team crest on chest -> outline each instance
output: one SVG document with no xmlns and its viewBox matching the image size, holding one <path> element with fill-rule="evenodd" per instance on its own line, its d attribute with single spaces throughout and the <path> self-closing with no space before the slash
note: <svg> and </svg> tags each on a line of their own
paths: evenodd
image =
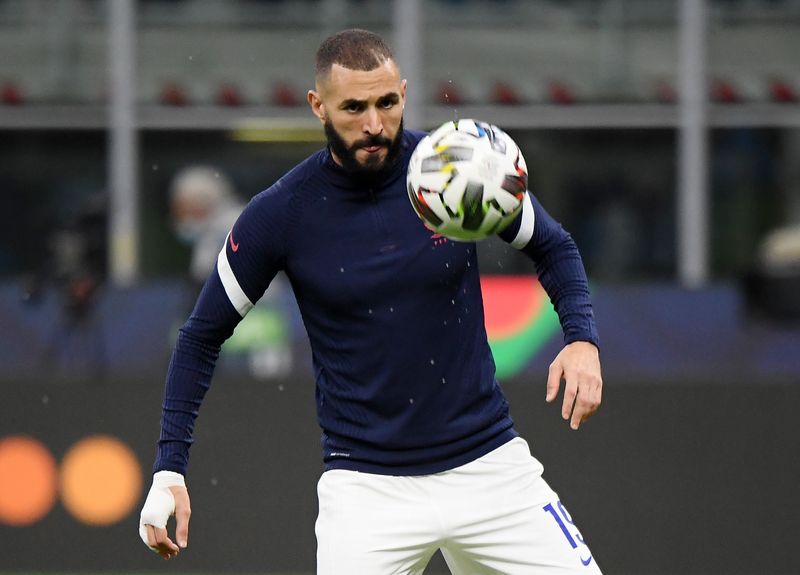
<svg viewBox="0 0 800 575">
<path fill-rule="evenodd" d="M 437 246 L 445 244 L 448 240 L 447 238 L 438 233 L 432 233 L 434 234 L 430 236 L 430 238 L 433 242 L 433 246 Z"/>
</svg>

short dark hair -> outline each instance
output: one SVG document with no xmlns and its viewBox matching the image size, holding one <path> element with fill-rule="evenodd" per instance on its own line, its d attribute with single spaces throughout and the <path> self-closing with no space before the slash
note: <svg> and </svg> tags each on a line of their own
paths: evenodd
<svg viewBox="0 0 800 575">
<path fill-rule="evenodd" d="M 333 65 L 337 64 L 352 70 L 370 71 L 380 66 L 386 61 L 394 58 L 391 49 L 378 34 L 362 29 L 348 29 L 334 34 L 325 39 L 319 47 L 316 56 L 315 76 L 318 78 L 328 73 Z"/>
</svg>

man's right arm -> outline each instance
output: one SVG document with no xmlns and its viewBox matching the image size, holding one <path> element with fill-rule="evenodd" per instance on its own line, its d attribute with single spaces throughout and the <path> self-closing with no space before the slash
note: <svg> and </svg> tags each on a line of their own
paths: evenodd
<svg viewBox="0 0 800 575">
<path fill-rule="evenodd" d="M 210 383 L 221 347 L 237 325 L 262 295 L 282 265 L 284 233 L 281 224 L 286 218 L 281 209 L 264 209 L 263 201 L 268 201 L 270 196 L 265 192 L 253 199 L 234 225 L 219 254 L 215 268 L 207 280 L 190 317 L 180 330 L 167 374 L 157 455 L 153 468 L 154 480 L 140 516 L 140 535 L 145 544 L 165 558 L 175 557 L 180 547 L 185 547 L 188 534 L 189 498 L 184 483 L 196 417 Z M 168 536 L 166 530 L 167 518 L 173 514 L 177 517 L 177 545 Z"/>
<path fill-rule="evenodd" d="M 242 318 L 229 302 L 216 268 L 206 282 L 189 319 L 180 330 L 169 366 L 162 409 L 161 430 L 152 483 L 140 515 L 139 534 L 145 544 L 165 559 L 175 557 L 181 549 L 187 546 L 190 502 L 184 479 L 195 421 L 204 396 L 209 387 L 221 346 Z M 169 537 L 166 527 L 168 519 L 173 513 L 176 517 L 175 542 Z"/>
<path fill-rule="evenodd" d="M 286 219 L 286 209 L 277 202 L 276 186 L 259 195 L 249 203 L 233 226 L 218 256 L 216 265 L 205 284 L 190 317 L 180 330 L 167 374 L 157 458 L 153 471 L 171 470 L 185 476 L 195 420 L 204 396 L 209 387 L 221 346 L 266 290 L 283 263 L 284 243 L 283 223 Z"/>
</svg>

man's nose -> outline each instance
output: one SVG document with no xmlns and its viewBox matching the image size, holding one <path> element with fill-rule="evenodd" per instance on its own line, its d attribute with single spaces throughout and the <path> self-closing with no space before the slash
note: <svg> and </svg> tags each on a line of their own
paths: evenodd
<svg viewBox="0 0 800 575">
<path fill-rule="evenodd" d="M 374 107 L 370 107 L 366 112 L 365 117 L 365 122 L 362 129 L 363 129 L 364 133 L 371 135 L 379 135 L 382 131 L 382 124 L 380 116 L 378 112 Z"/>
</svg>

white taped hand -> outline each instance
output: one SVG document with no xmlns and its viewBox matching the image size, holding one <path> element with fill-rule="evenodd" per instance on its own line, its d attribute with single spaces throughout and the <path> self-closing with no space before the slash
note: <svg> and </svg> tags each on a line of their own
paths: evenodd
<svg viewBox="0 0 800 575">
<path fill-rule="evenodd" d="M 169 517 L 175 513 L 175 499 L 169 487 L 174 486 L 186 487 L 183 475 L 170 471 L 159 471 L 154 474 L 152 484 L 140 514 L 139 533 L 142 540 L 152 551 L 159 552 L 156 548 L 149 545 L 146 525 L 151 525 L 158 528 L 165 528 Z"/>
</svg>

